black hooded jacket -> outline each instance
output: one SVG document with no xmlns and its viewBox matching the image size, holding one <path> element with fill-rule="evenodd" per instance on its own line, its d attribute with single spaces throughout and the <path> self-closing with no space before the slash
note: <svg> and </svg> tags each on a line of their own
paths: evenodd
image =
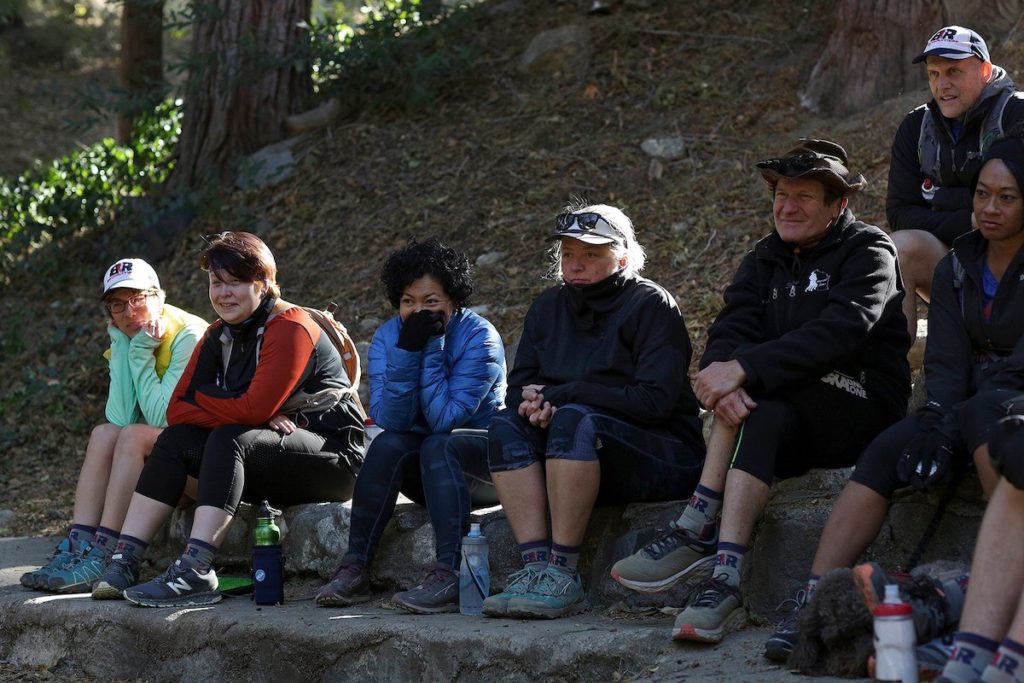
<svg viewBox="0 0 1024 683">
<path fill-rule="evenodd" d="M 818 381 L 835 371 L 861 384 L 880 409 L 899 417 L 905 413 L 911 385 L 907 354 L 910 343 L 902 310 L 903 290 L 892 240 L 880 229 L 855 220 L 847 208 L 818 245 L 798 252 L 775 232 L 760 240 L 742 261 L 731 285 L 724 291 L 725 305 L 708 332 L 708 344 L 699 366 L 703 369 L 715 361 L 737 360 L 746 372 L 745 389 L 754 396 L 784 393 L 793 386 Z"/>
<path fill-rule="evenodd" d="M 1016 89 L 1013 82 L 1001 67 L 994 66 L 992 78 L 973 107 L 963 116 L 963 129 L 959 138 L 954 142 L 948 120 L 943 117 L 934 99 L 908 113 L 897 130 L 892 147 L 886 201 L 886 214 L 889 225 L 893 230 L 916 229 L 928 231 L 948 245 L 971 228 L 971 201 L 970 182 L 982 166 L 982 145 L 980 139 L 990 110 L 1003 91 Z M 939 187 L 930 203 L 922 194 L 922 184 L 927 176 L 922 172 L 918 149 L 922 122 L 926 108 L 931 112 L 936 124 L 941 165 L 940 177 L 931 179 Z M 1009 131 L 1024 119 L 1024 99 L 1012 98 L 1007 102 L 1002 118 L 1003 131 Z"/>
</svg>

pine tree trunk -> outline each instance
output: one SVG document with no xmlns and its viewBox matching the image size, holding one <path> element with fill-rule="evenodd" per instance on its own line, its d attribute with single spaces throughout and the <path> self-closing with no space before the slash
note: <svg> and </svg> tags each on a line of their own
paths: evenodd
<svg viewBox="0 0 1024 683">
<path fill-rule="evenodd" d="M 139 114 L 152 110 L 158 103 L 162 93 L 163 79 L 162 67 L 163 35 L 162 19 L 164 0 L 124 0 L 121 28 L 121 50 L 119 66 L 119 84 L 128 97 L 118 112 L 116 124 L 118 142 L 123 145 L 129 142 L 134 121 Z"/>
<path fill-rule="evenodd" d="M 284 138 L 286 116 L 299 110 L 312 87 L 307 65 L 295 58 L 308 35 L 298 25 L 309 20 L 311 0 L 196 0 L 196 20 L 192 27 L 192 52 L 178 160 L 171 182 L 174 188 L 192 188 L 210 181 L 225 181 L 230 173 L 232 160 Z"/>
<path fill-rule="evenodd" d="M 925 84 L 922 69 L 913 68 L 911 61 L 921 50 L 930 35 L 946 23 L 943 0 L 842 0 L 838 3 L 832 30 L 820 57 L 813 69 L 800 101 L 808 108 L 829 115 L 844 115 L 867 108 L 908 89 L 919 89 Z"/>
</svg>

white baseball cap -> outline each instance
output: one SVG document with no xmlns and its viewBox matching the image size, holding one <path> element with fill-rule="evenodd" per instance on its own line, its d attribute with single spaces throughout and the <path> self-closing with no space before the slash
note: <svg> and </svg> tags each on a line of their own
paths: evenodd
<svg viewBox="0 0 1024 683">
<path fill-rule="evenodd" d="M 960 26 L 952 25 L 943 28 L 936 32 L 928 41 L 922 53 L 913 59 L 911 63 L 919 63 L 925 61 L 928 56 L 936 56 L 956 60 L 976 57 L 984 62 L 991 61 L 986 43 L 978 33 L 970 29 Z"/>
<path fill-rule="evenodd" d="M 103 281 L 103 292 L 104 296 L 113 289 L 124 288 L 143 290 L 160 288 L 159 279 L 154 269 L 148 263 L 141 259 L 123 259 L 116 262 L 106 270 Z"/>
</svg>

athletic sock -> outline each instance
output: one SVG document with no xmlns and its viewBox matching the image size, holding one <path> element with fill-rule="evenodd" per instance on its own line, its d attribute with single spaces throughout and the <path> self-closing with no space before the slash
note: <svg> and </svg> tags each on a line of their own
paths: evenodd
<svg viewBox="0 0 1024 683">
<path fill-rule="evenodd" d="M 569 574 L 576 575 L 580 551 L 580 546 L 563 546 L 552 542 L 549 563 L 552 566 Z"/>
<path fill-rule="evenodd" d="M 93 541 L 96 530 L 96 527 L 89 526 L 78 524 L 73 524 L 70 529 L 68 535 L 73 552 L 80 552 L 85 546 Z"/>
<path fill-rule="evenodd" d="M 212 567 L 213 558 L 217 551 L 217 547 L 196 538 L 190 538 L 187 544 L 186 548 L 181 557 L 184 564 L 191 566 L 199 572 L 204 573 Z"/>
<path fill-rule="evenodd" d="M 718 542 L 717 562 L 712 572 L 716 580 L 724 576 L 725 584 L 739 589 L 743 558 L 748 549 L 748 546 L 725 542 Z"/>
<path fill-rule="evenodd" d="M 105 558 L 109 558 L 113 553 L 118 539 L 118 532 L 108 528 L 100 526 L 96 530 L 93 542 L 94 547 L 100 548 L 103 551 Z"/>
<path fill-rule="evenodd" d="M 546 539 L 527 542 L 519 545 L 522 561 L 525 567 L 530 567 L 541 571 L 549 563 L 550 547 L 550 542 Z"/>
<path fill-rule="evenodd" d="M 998 642 L 977 634 L 962 631 L 955 634 L 953 642 L 953 650 L 942 672 L 942 676 L 956 683 L 964 683 L 976 681 L 992 659 L 999 646 Z"/>
<path fill-rule="evenodd" d="M 125 559 L 136 566 L 141 563 L 141 558 L 145 551 L 148 547 L 148 543 L 129 535 L 121 534 L 115 547 L 114 554 L 119 554 Z"/>
<path fill-rule="evenodd" d="M 986 683 L 1020 683 L 1024 678 L 1024 645 L 1008 638 L 1002 642 L 991 661 L 981 674 L 981 682 Z"/>
<path fill-rule="evenodd" d="M 717 535 L 718 519 L 722 504 L 723 496 L 722 492 L 717 492 L 698 484 L 683 512 L 676 522 L 677 527 L 690 532 L 702 541 L 713 541 Z"/>
</svg>

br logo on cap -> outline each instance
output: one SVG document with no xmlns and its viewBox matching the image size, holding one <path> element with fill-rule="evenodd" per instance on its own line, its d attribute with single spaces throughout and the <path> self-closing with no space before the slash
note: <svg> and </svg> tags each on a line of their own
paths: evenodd
<svg viewBox="0 0 1024 683">
<path fill-rule="evenodd" d="M 121 275 L 131 275 L 133 267 L 132 263 L 128 261 L 120 262 L 113 265 L 109 271 L 108 278 L 115 277 Z"/>
<path fill-rule="evenodd" d="M 934 42 L 940 40 L 955 40 L 957 34 L 956 30 L 949 28 L 943 28 L 933 35 L 929 42 Z"/>
</svg>

